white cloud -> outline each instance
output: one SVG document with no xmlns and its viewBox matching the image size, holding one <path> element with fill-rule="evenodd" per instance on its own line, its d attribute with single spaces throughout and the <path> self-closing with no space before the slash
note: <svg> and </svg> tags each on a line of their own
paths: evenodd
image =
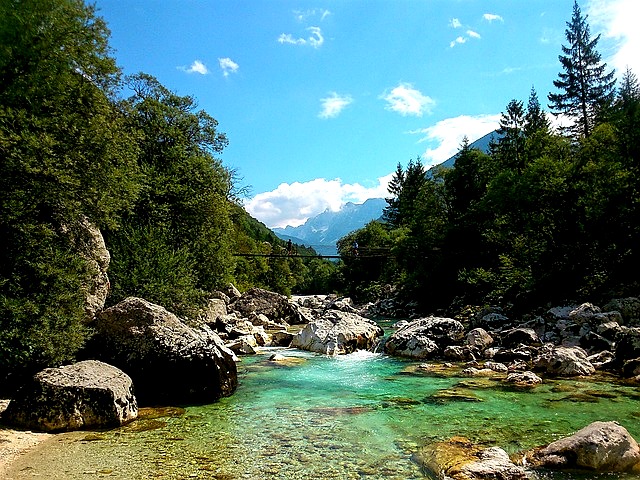
<svg viewBox="0 0 640 480">
<path fill-rule="evenodd" d="M 419 142 L 426 142 L 430 145 L 421 156 L 426 167 L 441 163 L 457 153 L 465 135 L 471 143 L 499 127 L 500 114 L 486 114 L 488 115 L 468 116 L 464 115 L 439 121 L 435 125 L 422 129 L 410 132 L 410 133 L 424 135 Z"/>
<path fill-rule="evenodd" d="M 335 92 L 331 92 L 328 97 L 321 99 L 322 109 L 318 116 L 323 119 L 334 118 L 340 114 L 342 110 L 352 103 L 354 102 L 350 95 L 340 95 Z"/>
<path fill-rule="evenodd" d="M 236 73 L 239 68 L 239 65 L 229 58 L 225 57 L 226 58 L 218 58 L 219 64 L 224 76 L 227 77 L 232 73 Z"/>
<path fill-rule="evenodd" d="M 258 194 L 246 202 L 244 206 L 251 215 L 264 223 L 271 228 L 284 227 L 288 225 L 297 226 L 304 224 L 307 219 L 328 210 L 337 211 L 347 202 L 361 203 L 370 198 L 383 198 L 388 195 L 387 186 L 393 174 L 377 178 L 377 185 L 370 187 L 366 187 L 359 184 L 345 184 L 339 179 L 328 180 L 320 178 L 306 182 L 282 183 L 275 190 Z"/>
<path fill-rule="evenodd" d="M 480 39 L 481 37 L 482 36 L 478 33 L 472 30 L 467 30 L 467 32 L 466 32 L 468 36 L 473 38 Z"/>
<path fill-rule="evenodd" d="M 308 45 L 314 48 L 320 48 L 324 42 L 324 38 L 320 27 L 312 26 L 305 29 L 310 32 L 310 36 L 306 38 L 300 37 L 296 38 L 291 34 L 287 33 L 283 33 L 279 36 L 277 41 L 282 44 L 302 45 L 304 46 Z"/>
<path fill-rule="evenodd" d="M 188 68 L 183 66 L 177 68 L 187 73 L 199 73 L 197 74 L 205 75 L 209 73 L 209 71 L 205 64 L 199 60 L 195 60 Z"/>
<path fill-rule="evenodd" d="M 310 9 L 305 11 L 297 10 L 293 11 L 295 18 L 300 22 L 305 22 L 311 18 L 315 18 L 319 17 L 320 21 L 324 20 L 331 15 L 330 11 L 326 9 Z"/>
<path fill-rule="evenodd" d="M 462 25 L 459 19 L 457 18 L 452 18 L 449 25 L 453 28 L 460 28 Z"/>
<path fill-rule="evenodd" d="M 380 97 L 387 102 L 386 109 L 397 112 L 404 116 L 411 115 L 420 117 L 425 113 L 429 114 L 436 103 L 431 97 L 423 95 L 420 91 L 416 89 L 409 83 L 401 83 L 395 87 L 388 93 L 386 92 Z"/>
<path fill-rule="evenodd" d="M 462 44 L 466 43 L 467 40 L 468 39 L 462 36 L 458 36 L 456 39 L 450 42 L 450 47 L 452 48 L 458 44 Z"/>
<path fill-rule="evenodd" d="M 637 0 L 591 0 L 587 3 L 586 12 L 589 16 L 589 21 L 592 26 L 592 35 L 602 31 L 602 40 L 607 39 L 613 43 L 612 55 L 603 55 L 608 65 L 616 69 L 618 75 L 622 75 L 628 66 L 633 70 L 636 75 L 640 75 L 640 36 L 640 30 L 637 26 L 637 16 L 631 13 L 637 11 Z M 602 42 L 598 46 L 600 50 L 603 46 Z"/>
<path fill-rule="evenodd" d="M 500 15 L 488 13 L 486 13 L 483 15 L 483 19 L 488 21 L 491 22 L 495 21 L 499 21 L 504 22 L 503 17 L 500 16 Z"/>
</svg>

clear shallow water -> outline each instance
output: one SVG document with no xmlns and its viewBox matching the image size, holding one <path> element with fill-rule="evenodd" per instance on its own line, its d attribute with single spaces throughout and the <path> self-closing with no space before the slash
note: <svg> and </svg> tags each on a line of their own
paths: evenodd
<svg viewBox="0 0 640 480">
<path fill-rule="evenodd" d="M 333 358 L 285 349 L 281 353 L 296 360 L 286 367 L 267 360 L 273 351 L 241 359 L 239 388 L 233 396 L 211 405 L 143 412 L 141 419 L 121 429 L 105 432 L 78 432 L 57 436 L 44 447 L 18 461 L 9 478 L 87 479 L 92 478 L 144 479 L 148 478 L 257 479 L 417 479 L 426 478 L 411 458 L 421 445 L 460 435 L 487 446 L 500 446 L 512 454 L 570 434 L 596 420 L 617 420 L 640 440 L 640 394 L 636 388 L 603 381 L 548 381 L 531 392 L 506 389 L 494 380 L 430 376 L 415 370 L 416 363 L 364 352 Z M 601 476 L 562 473 L 539 476 L 545 479 L 640 479 L 640 476 L 605 475 Z"/>
</svg>

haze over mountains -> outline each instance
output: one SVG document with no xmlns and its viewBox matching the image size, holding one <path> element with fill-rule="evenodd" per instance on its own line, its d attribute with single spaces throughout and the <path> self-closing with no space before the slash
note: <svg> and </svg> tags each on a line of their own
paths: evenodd
<svg viewBox="0 0 640 480">
<path fill-rule="evenodd" d="M 385 198 L 373 198 L 366 200 L 363 204 L 346 203 L 340 210 L 335 212 L 328 210 L 314 217 L 309 218 L 304 224 L 296 227 L 288 226 L 284 228 L 272 228 L 273 232 L 280 238 L 286 240 L 290 239 L 295 243 L 310 246 L 322 255 L 337 255 L 336 243 L 341 238 L 353 231 L 361 228 L 371 221 L 381 218 L 383 210 L 387 204 Z M 471 143 L 469 147 L 478 149 L 484 152 L 488 152 L 491 141 L 496 138 L 497 133 L 493 131 Z M 437 166 L 451 168 L 455 165 L 456 154 Z"/>
</svg>

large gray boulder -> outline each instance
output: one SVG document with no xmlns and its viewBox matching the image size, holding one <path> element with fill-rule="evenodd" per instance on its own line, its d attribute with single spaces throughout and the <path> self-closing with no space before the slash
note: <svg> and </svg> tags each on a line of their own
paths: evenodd
<svg viewBox="0 0 640 480">
<path fill-rule="evenodd" d="M 628 360 L 638 358 L 640 357 L 640 327 L 622 327 L 620 331 L 616 336 L 615 361 L 621 364 Z"/>
<path fill-rule="evenodd" d="M 565 469 L 582 469 L 600 472 L 619 472 L 640 471 L 640 447 L 634 438 L 630 435 L 626 429 L 616 422 L 595 422 L 568 437 L 563 438 L 552 443 L 545 447 L 525 453 L 526 462 L 536 468 Z"/>
<path fill-rule="evenodd" d="M 482 448 L 473 444 L 464 437 L 454 437 L 448 441 L 435 443 L 422 448 L 413 458 L 416 462 L 427 471 L 432 473 L 433 477 L 440 479 L 457 480 L 526 480 L 528 477 L 523 467 L 515 465 L 504 450 L 498 447 Z"/>
<path fill-rule="evenodd" d="M 160 306 L 136 297 L 129 297 L 118 304 L 101 312 L 93 323 L 95 334 L 87 349 L 87 354 L 116 366 L 130 375 L 135 384 L 137 397 L 141 404 L 210 402 L 232 394 L 237 386 L 237 371 L 234 354 L 226 348 L 220 338 L 208 327 L 193 328 L 180 321 L 177 316 Z"/>
<path fill-rule="evenodd" d="M 546 344 L 541 348 L 540 353 L 534 360 L 534 368 L 555 376 L 585 376 L 595 374 L 595 368 L 588 359 L 585 351 L 579 347 L 565 347 Z"/>
<path fill-rule="evenodd" d="M 300 315 L 297 305 L 289 301 L 286 296 L 273 292 L 258 288 L 251 288 L 231 304 L 231 308 L 243 317 L 251 317 L 261 313 L 273 321 L 281 320 L 291 325 L 296 324 L 306 323 L 306 319 Z"/>
<path fill-rule="evenodd" d="M 331 355 L 352 353 L 357 350 L 372 350 L 385 332 L 373 321 L 353 313 L 332 310 L 328 310 L 319 318 L 314 320 L 308 324 L 297 334 L 293 337 L 290 346 L 296 348 Z"/>
<path fill-rule="evenodd" d="M 3 421 L 21 428 L 50 432 L 117 427 L 135 419 L 139 413 L 133 389 L 131 378 L 123 372 L 115 367 L 99 361 L 88 360 L 58 368 L 48 368 L 34 375 L 16 394 L 3 415 Z"/>
<path fill-rule="evenodd" d="M 459 321 L 449 318 L 429 317 L 415 320 L 406 324 L 391 335 L 385 344 L 385 352 L 394 355 L 423 359 L 430 358 L 442 353 L 447 346 L 460 344 L 464 338 L 464 327 Z"/>
</svg>

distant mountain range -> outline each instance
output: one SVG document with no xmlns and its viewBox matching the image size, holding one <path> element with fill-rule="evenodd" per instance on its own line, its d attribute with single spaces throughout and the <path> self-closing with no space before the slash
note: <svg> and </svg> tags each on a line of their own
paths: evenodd
<svg viewBox="0 0 640 480">
<path fill-rule="evenodd" d="M 361 228 L 371 221 L 381 218 L 384 207 L 388 204 L 384 198 L 374 198 L 366 200 L 363 204 L 346 203 L 337 213 L 327 210 L 314 217 L 309 218 L 303 225 L 296 227 L 288 226 L 284 228 L 273 228 L 272 230 L 280 239 L 290 240 L 294 243 L 313 247 L 320 255 L 337 255 L 336 243 L 341 238 L 353 231 Z M 491 141 L 497 139 L 497 133 L 494 131 L 471 143 L 470 148 L 476 148 L 484 152 L 488 152 Z M 458 155 L 457 153 L 437 166 L 452 168 Z"/>
<path fill-rule="evenodd" d="M 296 227 L 288 226 L 284 228 L 273 228 L 272 231 L 280 238 L 286 240 L 290 239 L 295 243 L 310 246 L 322 255 L 333 255 L 337 254 L 336 244 L 338 240 L 354 230 L 361 228 L 369 222 L 381 217 L 383 209 L 386 205 L 386 200 L 381 198 L 367 199 L 363 204 L 346 203 L 337 213 L 327 210 L 314 217 L 309 218 L 303 225 Z"/>
</svg>

